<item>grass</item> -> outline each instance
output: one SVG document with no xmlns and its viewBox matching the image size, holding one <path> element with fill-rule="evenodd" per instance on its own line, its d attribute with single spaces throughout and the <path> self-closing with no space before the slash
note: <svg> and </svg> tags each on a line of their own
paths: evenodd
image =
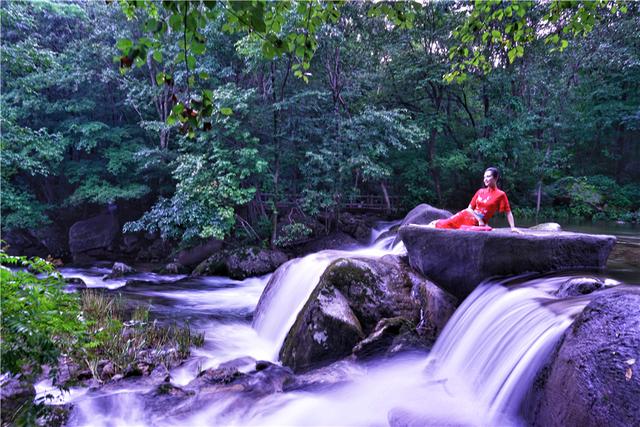
<svg viewBox="0 0 640 427">
<path fill-rule="evenodd" d="M 152 368 L 159 365 L 171 367 L 188 357 L 193 346 L 203 346 L 205 334 L 192 332 L 188 324 L 183 326 L 174 324 L 167 326 L 160 325 L 156 320 L 150 320 L 148 307 L 137 307 L 129 317 L 124 302 L 120 296 L 110 296 L 98 290 L 87 290 L 82 293 L 81 304 L 91 339 L 83 347 L 81 360 L 97 380 L 102 382 L 117 374 L 125 374 L 128 370 L 137 369 L 143 364 Z M 100 368 L 104 368 L 105 362 L 112 364 L 113 369 L 105 375 Z"/>
</svg>

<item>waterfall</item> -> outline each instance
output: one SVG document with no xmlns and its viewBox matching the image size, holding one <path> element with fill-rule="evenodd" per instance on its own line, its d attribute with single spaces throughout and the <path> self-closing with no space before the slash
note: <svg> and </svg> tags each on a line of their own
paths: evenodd
<svg viewBox="0 0 640 427">
<path fill-rule="evenodd" d="M 516 413 L 536 374 L 548 358 L 558 339 L 588 302 L 588 297 L 560 300 L 548 294 L 547 290 L 556 288 L 569 277 L 547 278 L 529 280 L 515 287 L 506 287 L 496 283 L 486 283 L 479 286 L 456 311 L 440 335 L 429 356 L 428 365 L 432 375 L 446 380 L 448 389 L 459 388 L 475 396 L 488 410 L 489 414 L 506 413 Z"/>
<path fill-rule="evenodd" d="M 547 360 L 565 330 L 588 303 L 589 295 L 560 299 L 548 293 L 572 276 L 561 276 L 515 281 L 488 282 L 481 285 L 465 300 L 450 320 L 427 357 L 417 354 L 375 361 L 365 367 L 355 368 L 350 383 L 330 390 L 308 393 L 292 392 L 254 404 L 239 424 L 260 425 L 382 425 L 394 413 L 407 413 L 412 421 L 411 425 L 519 425 L 518 412 L 523 398 L 533 383 L 534 377 Z"/>
<path fill-rule="evenodd" d="M 407 252 L 402 242 L 392 246 L 395 236 L 387 237 L 375 242 L 375 238 L 385 231 L 388 227 L 371 236 L 373 242 L 368 246 L 349 251 L 335 250 L 326 250 L 289 261 L 277 269 L 272 275 L 258 304 L 254 317 L 253 326 L 261 337 L 273 343 L 272 360 L 276 360 L 280 349 L 289 331 L 306 302 L 318 283 L 321 276 L 329 265 L 337 259 L 353 257 L 378 258 L 389 254 L 400 255 Z M 389 223 L 389 228 L 397 223 Z"/>
</svg>

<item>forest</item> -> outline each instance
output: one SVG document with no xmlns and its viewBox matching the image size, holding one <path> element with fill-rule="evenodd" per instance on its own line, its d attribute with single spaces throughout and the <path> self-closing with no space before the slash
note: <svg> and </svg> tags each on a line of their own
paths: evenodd
<svg viewBox="0 0 640 427">
<path fill-rule="evenodd" d="M 66 226 L 107 209 L 117 209 L 125 232 L 152 231 L 184 248 L 211 238 L 261 242 L 271 245 L 317 232 L 305 225 L 305 217 L 320 218 L 329 226 L 353 197 L 373 195 L 398 216 L 421 202 L 457 210 L 466 206 L 488 165 L 502 171 L 501 187 L 508 193 L 516 218 L 579 219 L 638 222 L 640 194 L 640 54 L 638 4 L 597 2 L 553 8 L 532 2 L 488 2 L 490 13 L 478 7 L 471 16 L 465 2 L 390 3 L 318 2 L 280 5 L 261 2 L 94 2 L 9 2 L 2 3 L 2 232 L 18 229 L 37 229 L 53 223 Z"/>
<path fill-rule="evenodd" d="M 0 356 L 1 424 L 62 426 L 167 425 L 547 425 L 636 425 L 640 421 L 638 359 L 640 216 L 640 2 L 620 0 L 330 1 L 213 0 L 1 1 L 0 150 Z M 489 221 L 495 210 L 465 209 L 469 224 L 453 224 L 482 186 L 488 207 L 504 213 L 511 228 Z"/>
</svg>

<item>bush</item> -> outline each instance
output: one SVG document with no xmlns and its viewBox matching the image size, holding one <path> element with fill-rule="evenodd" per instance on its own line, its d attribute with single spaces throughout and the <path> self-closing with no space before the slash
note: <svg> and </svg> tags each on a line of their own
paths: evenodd
<svg viewBox="0 0 640 427">
<path fill-rule="evenodd" d="M 295 222 L 290 224 L 284 225 L 281 229 L 281 234 L 274 242 L 275 245 L 279 247 L 285 247 L 293 245 L 302 241 L 312 234 L 312 230 L 305 224 Z"/>
<path fill-rule="evenodd" d="M 49 365 L 53 367 L 51 374 L 56 375 L 55 366 L 62 353 L 71 348 L 77 348 L 83 338 L 86 331 L 77 294 L 64 292 L 65 281 L 50 263 L 38 258 L 29 260 L 25 257 L 11 256 L 0 250 L 1 316 L 2 322 L 0 329 L 2 340 L 0 344 L 1 358 L 0 371 L 15 374 L 21 373 L 26 378 L 34 378 L 41 373 L 41 365 Z M 19 269 L 11 270 L 5 266 L 11 266 Z"/>
</svg>

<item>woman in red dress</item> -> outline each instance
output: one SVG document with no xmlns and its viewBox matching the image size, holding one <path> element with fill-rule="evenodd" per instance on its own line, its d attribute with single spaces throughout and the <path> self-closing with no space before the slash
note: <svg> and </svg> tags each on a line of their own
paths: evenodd
<svg viewBox="0 0 640 427">
<path fill-rule="evenodd" d="M 449 229 L 458 229 L 464 226 L 486 226 L 491 217 L 497 212 L 501 212 L 506 213 L 508 223 L 512 231 L 516 232 L 520 232 L 515 226 L 514 220 L 506 193 L 496 187 L 499 176 L 498 169 L 491 167 L 486 169 L 484 176 L 484 183 L 485 187 L 478 190 L 473 197 L 468 207 L 447 219 L 442 219 L 434 221 L 429 224 L 430 227 Z"/>
</svg>

